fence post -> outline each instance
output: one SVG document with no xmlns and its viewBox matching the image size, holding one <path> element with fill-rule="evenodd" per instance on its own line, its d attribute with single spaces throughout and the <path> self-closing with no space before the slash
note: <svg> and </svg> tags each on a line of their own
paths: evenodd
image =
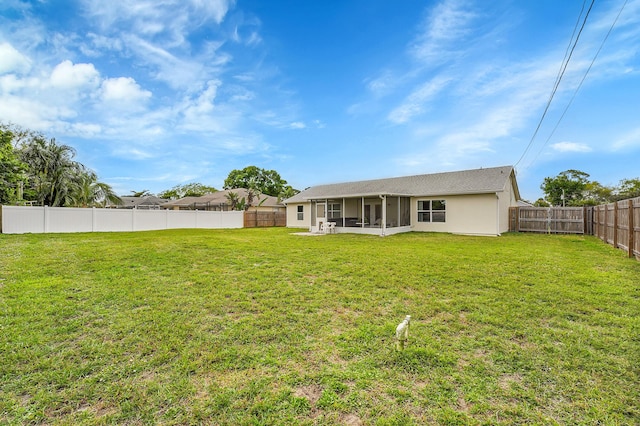
<svg viewBox="0 0 640 426">
<path fill-rule="evenodd" d="M 44 207 L 43 205 L 44 229 L 44 233 L 48 233 L 49 229 L 49 214 L 48 207 L 46 204 Z"/>
<path fill-rule="evenodd" d="M 632 258 L 634 253 L 635 239 L 634 210 L 634 199 L 630 199 L 628 203 L 629 215 L 628 225 L 629 231 L 628 230 L 629 235 L 628 242 L 628 257 Z"/>
<path fill-rule="evenodd" d="M 618 248 L 618 233 L 619 235 L 618 228 L 618 213 L 619 213 L 618 208 L 618 204 L 617 200 L 614 204 L 614 217 L 613 222 L 614 220 L 613 227 L 614 232 L 613 239 L 613 246 L 614 248 Z"/>
</svg>

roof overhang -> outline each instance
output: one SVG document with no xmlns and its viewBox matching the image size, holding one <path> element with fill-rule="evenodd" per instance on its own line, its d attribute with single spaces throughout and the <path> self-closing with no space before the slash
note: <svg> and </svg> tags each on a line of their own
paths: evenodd
<svg viewBox="0 0 640 426">
<path fill-rule="evenodd" d="M 469 195 L 476 195 L 495 194 L 504 191 L 497 191 L 494 189 L 484 191 L 451 192 L 445 193 L 431 193 L 409 194 L 387 193 L 373 193 L 355 194 L 333 195 L 327 195 L 303 197 L 303 201 L 307 202 L 312 201 L 316 201 L 332 199 L 351 198 L 376 198 L 381 196 L 392 197 L 407 197 L 411 198 L 420 197 L 437 197 Z"/>
</svg>

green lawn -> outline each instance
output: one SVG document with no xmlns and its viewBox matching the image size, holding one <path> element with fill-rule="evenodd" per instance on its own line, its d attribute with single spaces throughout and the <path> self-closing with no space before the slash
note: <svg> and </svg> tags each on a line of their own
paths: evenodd
<svg viewBox="0 0 640 426">
<path fill-rule="evenodd" d="M 0 235 L 0 424 L 345 424 L 350 425 L 465 424 L 640 424 L 640 263 L 592 237 L 508 234 L 498 238 L 415 233 L 380 238 L 354 235 L 296 236 L 291 229 L 187 230 L 131 233 L 44 235 Z M 412 315 L 409 346 L 403 353 L 394 350 L 394 328 L 408 314 Z"/>
</svg>

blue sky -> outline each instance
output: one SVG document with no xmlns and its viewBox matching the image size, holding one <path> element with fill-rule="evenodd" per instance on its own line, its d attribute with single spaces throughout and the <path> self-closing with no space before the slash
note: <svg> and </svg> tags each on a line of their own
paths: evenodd
<svg viewBox="0 0 640 426">
<path fill-rule="evenodd" d="M 569 169 L 581 169 L 603 185 L 616 185 L 620 179 L 640 177 L 640 0 L 596 0 L 538 134 L 530 143 L 551 93 L 581 10 L 583 19 L 591 1 L 521 0 L 362 1 L 166 0 L 45 0 L 35 1 L 3 0 L 0 4 L 0 119 L 42 132 L 76 148 L 78 160 L 94 170 L 121 195 L 145 189 L 156 192 L 189 182 L 199 182 L 221 188 L 229 171 L 251 165 L 276 170 L 297 190 L 319 184 L 515 164 L 522 197 L 532 201 L 541 196 L 541 180 Z M 578 87 L 600 46 L 600 51 L 578 92 Z M 619 13 L 619 17 L 605 44 L 601 45 Z M 559 119 L 573 96 L 572 104 L 558 125 Z"/>
</svg>

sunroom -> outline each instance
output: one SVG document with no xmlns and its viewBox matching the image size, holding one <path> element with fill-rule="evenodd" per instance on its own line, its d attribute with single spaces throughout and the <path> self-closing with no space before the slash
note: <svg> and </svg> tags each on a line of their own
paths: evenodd
<svg viewBox="0 0 640 426">
<path fill-rule="evenodd" d="M 409 232 L 411 228 L 410 196 L 378 194 L 355 197 L 311 199 L 311 232 L 325 232 L 329 231 L 338 233 L 343 232 L 367 234 L 384 236 L 404 232 Z"/>
</svg>

